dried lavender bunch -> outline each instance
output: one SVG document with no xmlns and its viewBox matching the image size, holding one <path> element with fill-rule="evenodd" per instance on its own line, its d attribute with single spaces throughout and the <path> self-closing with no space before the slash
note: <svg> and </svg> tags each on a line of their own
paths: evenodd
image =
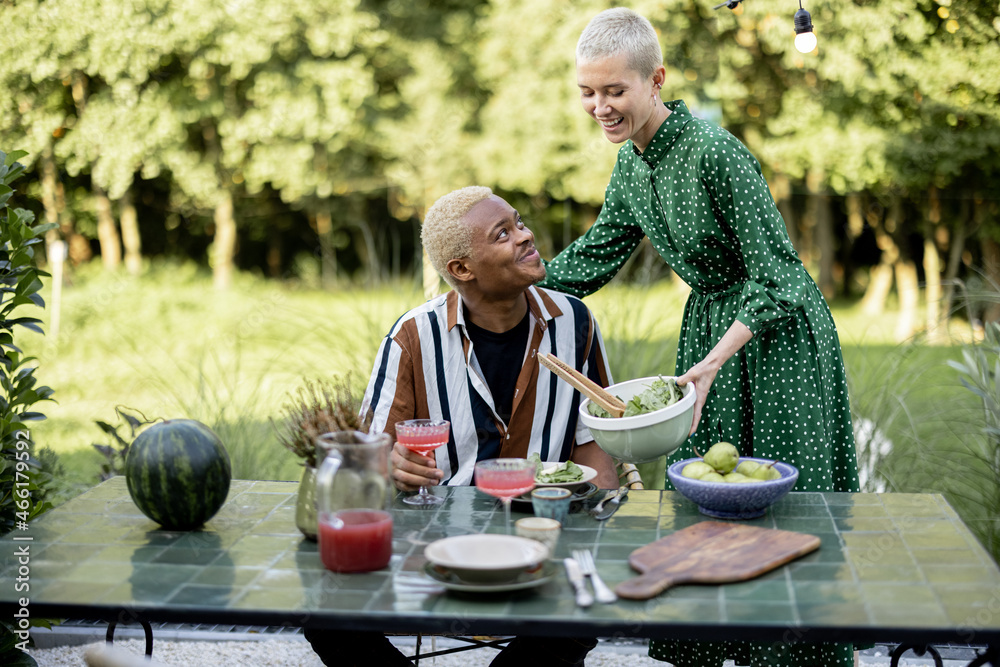
<svg viewBox="0 0 1000 667">
<path fill-rule="evenodd" d="M 291 394 L 283 410 L 283 419 L 280 425 L 271 420 L 277 432 L 279 442 L 287 449 L 302 459 L 305 466 L 316 467 L 315 438 L 324 433 L 351 430 L 367 432 L 370 425 L 370 417 L 360 418 L 361 399 L 354 394 L 351 388 L 351 376 L 335 376 L 329 380 L 306 380 L 301 387 Z"/>
</svg>

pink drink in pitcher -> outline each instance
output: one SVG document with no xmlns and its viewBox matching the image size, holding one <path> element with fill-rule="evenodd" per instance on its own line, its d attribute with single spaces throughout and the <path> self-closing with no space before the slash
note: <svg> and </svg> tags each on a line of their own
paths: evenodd
<svg viewBox="0 0 1000 667">
<path fill-rule="evenodd" d="M 337 572 L 366 572 L 381 569 L 388 565 L 392 550 L 392 533 L 393 523 L 391 515 L 386 511 L 366 509 L 349 509 L 336 512 L 332 515 L 322 515 L 319 520 L 319 543 L 321 559 L 327 569 Z"/>
</svg>

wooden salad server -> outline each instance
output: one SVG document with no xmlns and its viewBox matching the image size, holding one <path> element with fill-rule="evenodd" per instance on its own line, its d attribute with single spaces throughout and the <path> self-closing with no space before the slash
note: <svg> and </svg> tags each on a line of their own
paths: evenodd
<svg viewBox="0 0 1000 667">
<path fill-rule="evenodd" d="M 579 391 L 614 417 L 621 417 L 624 413 L 626 407 L 623 401 L 610 393 L 574 368 L 567 364 L 550 353 L 541 353 L 536 356 L 542 365 Z"/>
</svg>

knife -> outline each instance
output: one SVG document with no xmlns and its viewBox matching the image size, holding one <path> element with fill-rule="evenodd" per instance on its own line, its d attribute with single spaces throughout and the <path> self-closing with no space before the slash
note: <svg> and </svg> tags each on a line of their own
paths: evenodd
<svg viewBox="0 0 1000 667">
<path fill-rule="evenodd" d="M 594 602 L 593 596 L 586 587 L 586 581 L 577 562 L 571 558 L 565 558 L 563 562 L 569 580 L 576 592 L 576 602 L 579 607 L 590 607 Z"/>
<path fill-rule="evenodd" d="M 629 490 L 628 486 L 623 486 L 621 492 L 613 498 L 610 501 L 595 517 L 596 520 L 602 521 L 608 519 L 618 508 L 620 503 L 626 496 Z"/>
</svg>

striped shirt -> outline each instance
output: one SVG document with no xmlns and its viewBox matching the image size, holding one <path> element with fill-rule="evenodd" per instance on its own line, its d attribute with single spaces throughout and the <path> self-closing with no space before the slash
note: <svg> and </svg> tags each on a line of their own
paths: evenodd
<svg viewBox="0 0 1000 667">
<path fill-rule="evenodd" d="M 436 464 L 444 473 L 442 485 L 466 485 L 472 482 L 474 465 L 484 449 L 500 450 L 500 457 L 524 457 L 537 452 L 544 462 L 567 461 L 575 445 L 593 441 L 588 429 L 578 422 L 579 392 L 547 370 L 541 370 L 535 354 L 548 351 L 605 387 L 612 382 L 598 325 L 588 309 L 578 298 L 537 287 L 529 287 L 526 292 L 530 316 L 530 331 L 515 390 L 510 424 L 504 423 L 498 415 L 490 391 L 480 371 L 473 345 L 467 334 L 461 297 L 454 291 L 435 298 L 401 316 L 381 344 L 362 405 L 362 414 L 372 413 L 372 432 L 386 431 L 394 435 L 397 421 L 420 418 L 445 419 L 452 423 L 449 444 L 435 451 Z"/>
</svg>

